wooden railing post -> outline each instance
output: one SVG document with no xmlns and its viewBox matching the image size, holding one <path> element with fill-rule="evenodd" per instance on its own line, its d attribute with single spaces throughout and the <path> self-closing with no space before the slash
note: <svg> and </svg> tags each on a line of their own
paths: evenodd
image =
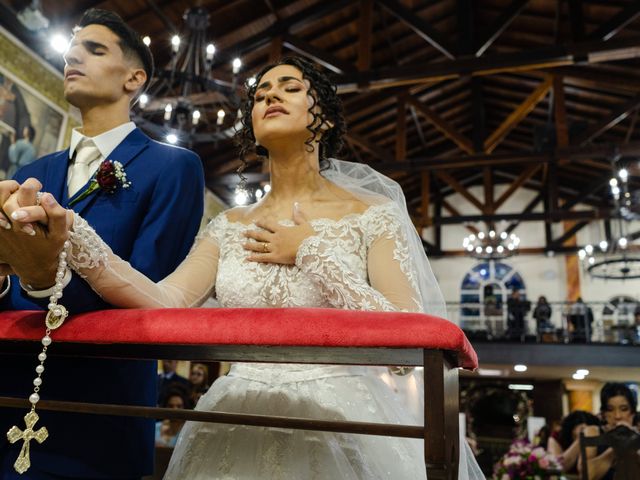
<svg viewBox="0 0 640 480">
<path fill-rule="evenodd" d="M 441 350 L 424 350 L 424 403 L 425 421 L 424 434 L 425 462 L 429 479 L 436 479 L 457 480 L 460 447 L 459 442 L 459 414 L 458 373 L 457 368 L 452 368 L 445 356 L 445 352 Z"/>
</svg>

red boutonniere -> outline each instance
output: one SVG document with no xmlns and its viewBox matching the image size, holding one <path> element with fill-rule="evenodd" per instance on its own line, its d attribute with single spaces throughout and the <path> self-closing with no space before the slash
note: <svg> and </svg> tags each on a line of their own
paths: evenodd
<svg viewBox="0 0 640 480">
<path fill-rule="evenodd" d="M 90 182 L 87 188 L 77 197 L 73 201 L 69 203 L 70 206 L 80 201 L 88 196 L 98 189 L 100 189 L 108 193 L 113 194 L 120 187 L 125 189 L 131 187 L 131 182 L 127 180 L 127 176 L 123 166 L 119 161 L 104 160 L 100 165 Z"/>
</svg>

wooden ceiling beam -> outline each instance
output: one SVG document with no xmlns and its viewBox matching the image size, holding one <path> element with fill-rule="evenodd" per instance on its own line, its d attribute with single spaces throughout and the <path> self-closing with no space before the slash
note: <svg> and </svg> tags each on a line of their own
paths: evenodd
<svg viewBox="0 0 640 480">
<path fill-rule="evenodd" d="M 407 151 L 406 147 L 407 145 L 407 106 L 404 96 L 399 96 L 397 103 L 397 114 L 395 142 L 395 156 L 397 161 L 403 161 L 406 159 Z"/>
<path fill-rule="evenodd" d="M 510 198 L 512 194 L 530 179 L 538 172 L 542 165 L 531 165 L 524 170 L 510 185 L 501 195 L 495 202 L 494 207 L 494 211 L 498 209 Z"/>
<path fill-rule="evenodd" d="M 546 69 L 577 64 L 598 63 L 615 60 L 631 59 L 640 57 L 640 51 L 637 47 L 640 41 L 637 36 L 603 42 L 586 42 L 570 45 L 560 45 L 531 50 L 480 57 L 467 58 L 431 63 L 404 65 L 378 69 L 346 76 L 338 82 L 338 88 L 341 93 L 360 91 L 360 85 L 365 84 L 371 89 L 380 89 L 420 83 L 459 78 L 463 76 L 485 76 L 511 72 Z"/>
<path fill-rule="evenodd" d="M 590 195 L 596 194 L 606 185 L 608 185 L 609 177 L 607 176 L 600 176 L 594 181 L 590 182 L 584 187 L 572 198 L 565 200 L 560 207 L 560 209 L 568 211 L 576 205 L 581 202 Z"/>
<path fill-rule="evenodd" d="M 441 201 L 442 207 L 449 212 L 452 216 L 456 217 L 461 216 L 460 212 L 447 201 L 446 199 L 442 198 Z M 464 225 L 469 231 L 475 234 L 479 233 L 479 229 L 478 229 L 472 225 Z M 432 223 L 438 228 L 441 224 L 435 217 Z"/>
<path fill-rule="evenodd" d="M 284 46 L 297 53 L 308 58 L 331 71 L 338 74 L 343 74 L 356 71 L 354 66 L 336 57 L 329 52 L 317 47 L 294 35 L 286 33 L 282 37 Z"/>
<path fill-rule="evenodd" d="M 371 68 L 373 33 L 373 0 L 360 0 L 360 16 L 358 22 L 358 50 L 357 69 L 360 71 L 365 71 Z"/>
<path fill-rule="evenodd" d="M 522 211 L 522 214 L 525 215 L 530 214 L 534 209 L 544 198 L 543 192 L 539 192 L 525 207 Z M 517 228 L 520 223 L 519 220 L 511 223 L 505 230 L 509 235 Z"/>
<path fill-rule="evenodd" d="M 583 145 L 593 140 L 625 119 L 636 109 L 640 106 L 640 92 L 627 102 L 615 109 L 611 115 L 589 128 L 574 140 L 574 145 Z"/>
<path fill-rule="evenodd" d="M 356 145 L 362 149 L 366 151 L 378 159 L 387 162 L 391 162 L 396 163 L 393 155 L 380 147 L 371 142 L 364 137 L 356 133 L 352 132 L 348 132 L 345 136 L 352 144 Z"/>
<path fill-rule="evenodd" d="M 307 24 L 315 21 L 329 14 L 354 2 L 356 0 L 325 0 L 327 1 L 318 2 L 309 7 L 281 20 L 277 20 L 270 26 L 262 31 L 234 44 L 232 49 L 238 54 L 242 54 L 247 52 L 256 50 L 268 44 L 272 38 L 282 35 L 289 32 L 302 24 Z M 218 66 L 222 59 L 217 60 L 219 61 L 214 61 L 214 68 Z"/>
<path fill-rule="evenodd" d="M 561 236 L 556 239 L 554 239 L 548 247 L 557 247 L 562 246 L 565 242 L 571 238 L 580 230 L 589 224 L 591 222 L 585 221 L 577 222 L 570 227 L 572 228 L 567 229 Z"/>
<path fill-rule="evenodd" d="M 446 183 L 464 198 L 477 208 L 479 210 L 483 212 L 485 208 L 483 204 L 467 189 L 463 186 L 450 174 L 446 171 L 436 171 L 436 176 Z"/>
<path fill-rule="evenodd" d="M 478 57 L 482 56 L 485 52 L 495 41 L 509 26 L 522 11 L 526 6 L 529 0 L 512 0 L 511 4 L 504 10 L 493 25 L 489 28 L 487 33 L 479 44 L 475 52 L 475 56 Z"/>
<path fill-rule="evenodd" d="M 452 125 L 433 110 L 422 103 L 413 97 L 407 95 L 405 98 L 407 103 L 413 106 L 418 112 L 422 114 L 442 133 L 451 140 L 461 149 L 465 152 L 470 154 L 474 153 L 472 142 L 466 137 L 458 132 Z"/>
<path fill-rule="evenodd" d="M 584 40 L 585 36 L 585 24 L 582 0 L 568 0 L 569 14 L 569 23 L 571 35 L 571 40 L 574 42 L 580 42 Z"/>
<path fill-rule="evenodd" d="M 610 145 L 590 145 L 582 147 L 573 146 L 546 152 L 521 151 L 495 154 L 479 154 L 459 156 L 439 156 L 427 158 L 408 158 L 406 162 L 400 162 L 391 161 L 387 163 L 376 163 L 375 167 L 380 170 L 389 171 L 395 171 L 399 170 L 410 172 L 428 170 L 458 169 L 469 168 L 475 169 L 490 165 L 506 165 L 537 164 L 554 162 L 558 158 L 569 158 L 573 160 L 582 162 L 598 158 L 608 159 L 615 151 L 623 156 L 640 156 L 640 141 L 624 144 L 619 144 L 614 148 Z M 605 168 L 605 164 L 599 164 L 600 167 Z"/>
<path fill-rule="evenodd" d="M 491 153 L 516 125 L 531 112 L 542 99 L 546 96 L 550 89 L 553 81 L 551 77 L 547 77 L 516 109 L 512 112 L 496 130 L 485 140 L 484 147 L 486 153 Z"/>
<path fill-rule="evenodd" d="M 421 215 L 420 226 L 423 228 L 427 227 L 431 225 L 430 212 L 429 213 L 430 205 L 430 201 L 431 191 L 430 187 L 431 177 L 430 172 L 423 172 L 421 176 Z"/>
<path fill-rule="evenodd" d="M 405 24 L 423 39 L 425 40 L 449 59 L 454 59 L 453 50 L 447 44 L 443 36 L 434 28 L 430 24 L 395 0 L 376 0 L 378 4 L 392 15 Z"/>
<path fill-rule="evenodd" d="M 494 180 L 493 173 L 491 167 L 483 167 L 483 180 L 484 202 L 484 213 L 491 214 L 495 211 L 496 207 L 494 201 Z"/>
<path fill-rule="evenodd" d="M 640 90 L 640 77 L 633 74 L 633 69 L 627 75 L 615 74 L 605 71 L 601 69 L 591 68 L 587 66 L 570 66 L 566 67 L 559 67 L 552 70 L 555 73 L 563 76 L 569 79 L 581 80 L 589 82 L 589 88 L 608 89 L 616 91 L 631 91 L 636 92 Z"/>
<path fill-rule="evenodd" d="M 504 221 L 531 222 L 529 221 L 544 222 L 558 222 L 568 220 L 580 220 L 589 221 L 615 218 L 615 212 L 607 208 L 600 208 L 598 209 L 575 211 L 558 211 L 552 212 L 530 213 L 525 214 L 521 213 L 495 213 L 491 215 L 470 215 L 450 216 L 433 219 L 433 224 L 449 225 L 462 224 L 469 222 L 484 222 L 486 223 Z"/>
<path fill-rule="evenodd" d="M 614 36 L 621 30 L 640 16 L 640 1 L 634 0 L 633 2 L 589 35 L 589 40 L 600 40 L 607 41 Z"/>
</svg>

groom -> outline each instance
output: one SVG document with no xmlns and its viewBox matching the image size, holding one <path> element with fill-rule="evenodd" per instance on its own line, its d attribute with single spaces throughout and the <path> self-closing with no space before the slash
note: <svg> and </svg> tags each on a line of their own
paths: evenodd
<svg viewBox="0 0 640 480">
<path fill-rule="evenodd" d="M 66 99 L 81 111 L 83 127 L 73 131 L 69 149 L 46 156 L 19 170 L 14 178 L 19 183 L 33 176 L 65 206 L 82 215 L 117 254 L 157 282 L 175 269 L 191 248 L 203 210 L 204 179 L 200 159 L 193 152 L 152 141 L 129 120 L 130 105 L 146 88 L 152 76 L 153 64 L 151 53 L 139 36 L 114 13 L 93 9 L 85 13 L 65 55 L 64 91 Z M 31 447 L 32 467 L 21 477 L 12 469 L 22 443 L 9 445 L 4 434 L 12 425 L 22 425 L 23 409 L 0 409 L 0 479 L 137 479 L 153 471 L 154 425 L 152 420 L 59 413 L 40 411 L 41 424 L 48 427 L 51 436 L 41 445 Z M 58 358 L 54 350 L 48 360 L 42 393 L 43 399 L 156 406 L 156 362 Z M 0 228 L 0 264 L 9 264 L 20 277 L 0 277 L 4 294 L 0 304 L 2 310 L 41 310 L 46 308 L 55 278 L 56 253 L 42 247 L 41 235 L 33 235 L 29 226 L 26 230 Z M 34 356 L 6 356 L 0 356 L 1 376 L 0 395 L 27 397 L 33 389 Z M 109 308 L 80 277 L 67 272 L 62 303 L 73 313 Z M 89 188 L 97 168 L 112 170 L 118 161 L 127 179 L 111 177 L 111 188 Z M 35 181 L 20 192 L 24 205 L 33 204 L 39 185 Z M 0 182 L 0 197 L 15 189 L 15 182 Z"/>
</svg>

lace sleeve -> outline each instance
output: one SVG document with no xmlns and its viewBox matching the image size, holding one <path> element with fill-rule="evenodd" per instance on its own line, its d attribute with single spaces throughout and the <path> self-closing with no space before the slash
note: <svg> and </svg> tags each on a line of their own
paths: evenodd
<svg viewBox="0 0 640 480">
<path fill-rule="evenodd" d="M 222 223 L 222 214 L 215 218 L 198 237 L 188 256 L 173 273 L 158 283 L 155 283 L 116 255 L 85 220 L 76 214 L 72 231 L 70 235 L 71 251 L 68 260 L 69 266 L 89 283 L 92 289 L 106 301 L 115 306 L 127 308 L 181 308 L 199 306 L 208 298 L 214 288 L 219 254 L 219 244 L 218 231 Z"/>
<path fill-rule="evenodd" d="M 418 312 L 422 310 L 420 295 L 411 270 L 407 242 L 393 207 L 389 204 L 376 209 L 375 213 L 369 215 L 365 212 L 363 218 L 367 247 L 367 262 L 368 278 L 363 278 L 350 270 L 336 254 L 331 241 L 318 235 L 307 238 L 299 248 L 296 259 L 296 265 L 312 278 L 332 305 L 336 308 L 359 310 L 402 311 Z"/>
</svg>

